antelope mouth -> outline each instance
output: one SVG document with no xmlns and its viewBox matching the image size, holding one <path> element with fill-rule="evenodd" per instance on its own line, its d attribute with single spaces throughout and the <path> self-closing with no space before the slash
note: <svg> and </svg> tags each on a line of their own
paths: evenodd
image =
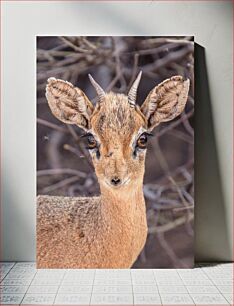
<svg viewBox="0 0 234 306">
<path fill-rule="evenodd" d="M 122 187 L 124 185 L 126 185 L 130 182 L 130 178 L 126 178 L 122 183 Z"/>
</svg>

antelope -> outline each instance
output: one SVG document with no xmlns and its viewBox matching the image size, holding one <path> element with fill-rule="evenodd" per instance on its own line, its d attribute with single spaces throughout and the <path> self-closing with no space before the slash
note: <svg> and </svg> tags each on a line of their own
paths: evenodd
<svg viewBox="0 0 234 306">
<path fill-rule="evenodd" d="M 146 243 L 147 233 L 146 207 L 143 192 L 143 186 L 144 168 L 148 137 L 152 135 L 152 130 L 162 122 L 170 121 L 179 115 L 184 110 L 188 95 L 190 81 L 180 76 L 174 76 L 164 81 L 152 89 L 141 106 L 136 104 L 137 89 L 141 78 L 141 71 L 132 85 L 127 95 L 111 92 L 106 93 L 96 81 L 89 75 L 90 80 L 97 93 L 98 100 L 95 107 L 82 90 L 68 82 L 59 79 L 49 78 L 46 88 L 46 97 L 52 114 L 63 123 L 76 125 L 85 131 L 88 149 L 92 159 L 100 187 L 100 196 L 92 197 L 68 197 L 39 195 L 37 199 L 37 268 L 131 268 Z"/>
</svg>

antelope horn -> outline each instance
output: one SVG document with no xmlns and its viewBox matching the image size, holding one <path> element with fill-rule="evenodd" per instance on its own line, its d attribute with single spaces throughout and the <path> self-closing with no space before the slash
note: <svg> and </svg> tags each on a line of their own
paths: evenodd
<svg viewBox="0 0 234 306">
<path fill-rule="evenodd" d="M 105 95 L 105 92 L 101 87 L 93 78 L 89 73 L 88 77 L 89 76 L 90 81 L 92 84 L 96 91 L 100 102 L 104 99 Z"/>
<path fill-rule="evenodd" d="M 140 71 L 136 79 L 130 89 L 128 95 L 128 100 L 131 106 L 131 107 L 135 107 L 136 101 L 137 90 L 138 88 L 142 73 L 142 71 Z"/>
</svg>

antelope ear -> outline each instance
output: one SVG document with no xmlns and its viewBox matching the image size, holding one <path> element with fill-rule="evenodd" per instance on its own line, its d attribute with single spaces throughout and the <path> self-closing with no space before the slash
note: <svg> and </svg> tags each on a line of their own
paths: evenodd
<svg viewBox="0 0 234 306">
<path fill-rule="evenodd" d="M 46 88 L 46 97 L 48 101 L 49 106 L 54 116 L 61 121 L 68 124 L 75 124 L 85 130 L 90 129 L 90 117 L 93 111 L 94 107 L 83 91 L 76 87 L 75 87 L 69 82 L 58 79 L 53 78 L 49 78 Z"/>
<path fill-rule="evenodd" d="M 149 94 L 141 107 L 142 112 L 146 118 L 148 123 L 148 129 L 151 130 L 159 124 L 159 123 L 169 121 L 173 119 L 179 115 L 184 109 L 187 100 L 190 82 L 189 79 L 185 80 L 180 76 L 175 76 L 164 81 L 157 86 L 153 88 Z"/>
</svg>

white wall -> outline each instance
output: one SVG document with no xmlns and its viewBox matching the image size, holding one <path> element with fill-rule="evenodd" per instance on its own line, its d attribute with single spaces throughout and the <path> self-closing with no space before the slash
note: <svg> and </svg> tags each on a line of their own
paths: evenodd
<svg viewBox="0 0 234 306">
<path fill-rule="evenodd" d="M 35 148 L 36 122 L 36 86 L 35 73 L 36 69 L 35 54 L 35 35 L 171 35 L 194 35 L 196 42 L 205 47 L 211 98 L 212 113 L 214 121 L 214 130 L 218 156 L 218 162 L 222 183 L 220 187 L 223 193 L 223 201 L 212 199 L 220 203 L 210 203 L 209 198 L 209 190 L 204 187 L 195 191 L 205 193 L 196 204 L 200 208 L 196 217 L 196 253 L 198 259 L 231 260 L 232 228 L 232 125 L 232 1 L 181 1 L 113 2 L 76 2 L 72 1 L 30 2 L 5 1 L 2 5 L 3 46 L 2 59 L 3 66 L 2 85 L 2 144 L 3 148 L 2 157 L 2 197 L 1 224 L 3 260 L 35 260 L 35 229 L 36 225 L 35 206 L 36 182 L 36 152 Z M 219 215 L 219 211 L 214 208 L 223 206 L 224 216 Z M 223 217 L 223 225 L 219 228 L 217 221 Z M 209 181 L 205 181 L 205 185 L 209 186 Z M 222 243 L 227 237 L 227 243 Z M 202 168 L 198 171 L 202 174 Z"/>
</svg>

